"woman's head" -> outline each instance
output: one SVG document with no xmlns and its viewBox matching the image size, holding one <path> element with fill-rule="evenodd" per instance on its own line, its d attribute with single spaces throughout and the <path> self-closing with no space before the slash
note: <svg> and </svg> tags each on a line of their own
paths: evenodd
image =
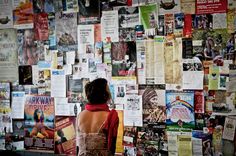
<svg viewBox="0 0 236 156">
<path fill-rule="evenodd" d="M 85 89 L 86 95 L 89 102 L 89 103 L 94 104 L 100 104 L 107 103 L 108 100 L 110 100 L 111 96 L 107 82 L 107 80 L 103 78 L 99 78 L 94 80 L 93 81 L 86 84 Z"/>
</svg>

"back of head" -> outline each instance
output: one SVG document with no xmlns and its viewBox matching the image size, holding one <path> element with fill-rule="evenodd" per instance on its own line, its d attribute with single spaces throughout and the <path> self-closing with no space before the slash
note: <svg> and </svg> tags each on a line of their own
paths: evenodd
<svg viewBox="0 0 236 156">
<path fill-rule="evenodd" d="M 107 103 L 107 102 L 111 97 L 110 92 L 108 86 L 107 80 L 102 78 L 100 78 L 93 80 L 93 81 L 86 84 L 85 89 L 86 95 L 88 100 L 90 104 L 102 104 Z"/>
</svg>

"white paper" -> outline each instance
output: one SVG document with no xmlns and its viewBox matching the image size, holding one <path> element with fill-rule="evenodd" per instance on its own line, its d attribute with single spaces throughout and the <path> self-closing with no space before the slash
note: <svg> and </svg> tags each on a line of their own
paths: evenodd
<svg viewBox="0 0 236 156">
<path fill-rule="evenodd" d="M 54 97 L 66 97 L 66 82 L 65 71 L 63 70 L 52 70 L 51 73 L 51 96 Z"/>
<path fill-rule="evenodd" d="M 25 92 L 19 92 L 16 91 L 12 92 L 12 101 L 11 105 L 12 111 L 12 118 L 15 119 L 24 119 L 24 108 L 25 96 Z"/>
<path fill-rule="evenodd" d="M 192 137 L 192 144 L 193 152 L 193 156 L 198 156 L 203 155 L 202 150 L 202 139 L 200 139 Z"/>
<path fill-rule="evenodd" d="M 116 10 L 112 11 L 104 11 L 102 12 L 101 25 L 101 31 L 102 41 L 105 41 L 110 38 L 111 41 L 113 42 L 117 42 L 119 41 L 119 37 L 118 28 L 119 28 L 118 21 L 118 11 Z"/>
<path fill-rule="evenodd" d="M 67 52 L 66 53 L 66 64 L 75 64 L 75 51 L 69 51 Z"/>
<path fill-rule="evenodd" d="M 94 51 L 94 25 L 78 25 L 78 52 L 81 53 L 93 53 Z"/>
<path fill-rule="evenodd" d="M 126 95 L 127 102 L 124 105 L 124 126 L 143 126 L 143 122 L 142 109 L 142 96 L 134 95 Z"/>
<path fill-rule="evenodd" d="M 199 62 L 194 59 L 183 59 L 183 74 L 182 85 L 183 89 L 189 89 L 198 90 L 202 90 L 203 88 L 203 82 L 204 72 L 201 70 L 203 70 L 203 66 L 201 62 Z"/>
<path fill-rule="evenodd" d="M 68 103 L 68 98 L 55 98 L 55 115 L 60 116 L 75 116 L 80 112 L 81 112 L 81 108 L 79 103 Z M 75 107 L 77 107 L 77 110 L 76 111 L 78 112 L 75 112 Z M 76 114 L 74 113 L 78 113 Z"/>
</svg>

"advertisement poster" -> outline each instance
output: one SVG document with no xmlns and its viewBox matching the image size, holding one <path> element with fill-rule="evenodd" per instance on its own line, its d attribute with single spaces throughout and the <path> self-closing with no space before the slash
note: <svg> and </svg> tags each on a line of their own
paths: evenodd
<svg viewBox="0 0 236 156">
<path fill-rule="evenodd" d="M 194 112 L 194 92 L 191 91 L 187 92 L 175 92 L 167 91 L 166 94 L 166 103 L 167 121 L 166 119 L 167 129 L 170 130 L 183 130 L 188 131 L 194 128 L 195 127 Z"/>
<path fill-rule="evenodd" d="M 58 117 L 57 115 L 55 122 L 55 154 L 61 154 L 72 155 L 76 155 L 76 117 Z"/>
<path fill-rule="evenodd" d="M 25 123 L 25 148 L 28 149 L 37 149 L 54 150 L 54 103 L 54 99 L 48 96 L 27 96 L 25 100 L 25 119 L 24 117 Z"/>
<path fill-rule="evenodd" d="M 4 29 L 0 30 L 0 61 L 1 59 L 0 66 L 0 81 L 8 81 L 12 82 L 18 80 L 18 74 L 17 55 L 17 38 L 16 31 L 12 29 Z"/>
<path fill-rule="evenodd" d="M 33 4 L 32 0 L 14 0 L 13 5 L 13 10 L 14 28 L 20 29 L 24 28 L 33 28 L 33 21 L 34 17 L 33 12 Z"/>
<path fill-rule="evenodd" d="M 212 1 L 200 0 L 196 0 L 196 14 L 205 14 L 210 13 L 208 14 L 217 13 L 226 13 L 227 9 L 227 5 L 228 5 L 226 0 L 219 0 L 215 1 L 211 0 Z"/>
</svg>

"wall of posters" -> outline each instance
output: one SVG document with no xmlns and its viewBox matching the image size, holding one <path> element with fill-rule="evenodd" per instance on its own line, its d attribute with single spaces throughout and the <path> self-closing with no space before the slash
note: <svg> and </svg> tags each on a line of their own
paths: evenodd
<svg viewBox="0 0 236 156">
<path fill-rule="evenodd" d="M 77 155 L 79 141 L 75 139 L 79 132 L 75 122 L 76 118 L 88 102 L 85 89 L 86 84 L 98 78 L 105 78 L 108 82 L 111 98 L 107 102 L 110 109 L 116 109 L 119 114 L 119 124 L 116 148 L 116 155 L 149 156 L 183 156 L 187 155 L 202 156 L 221 156 L 234 155 L 236 145 L 235 140 L 236 92 L 236 0 L 230 0 L 69 0 L 0 0 L 0 150 L 24 150 L 25 154 L 32 149 L 40 155 L 42 151 L 57 154 Z"/>
</svg>

